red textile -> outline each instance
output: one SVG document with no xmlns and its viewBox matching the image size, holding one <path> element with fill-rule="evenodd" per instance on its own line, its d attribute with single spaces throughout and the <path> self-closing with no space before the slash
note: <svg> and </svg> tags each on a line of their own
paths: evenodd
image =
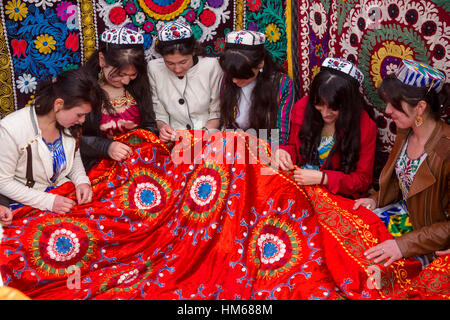
<svg viewBox="0 0 450 320">
<path fill-rule="evenodd" d="M 93 203 L 75 207 L 70 214 L 60 215 L 25 207 L 14 212 L 13 224 L 5 229 L 5 236 L 0 246 L 0 269 L 5 285 L 18 289 L 33 299 L 340 299 L 365 299 L 450 298 L 448 256 L 420 273 L 420 263 L 411 259 L 398 261 L 387 269 L 364 258 L 363 252 L 375 244 L 391 237 L 379 218 L 367 209 L 352 210 L 352 201 L 329 193 L 320 187 L 301 188 L 288 177 L 266 166 L 262 161 L 266 157 L 267 145 L 257 146 L 253 137 L 244 137 L 244 133 L 218 133 L 206 142 L 191 136 L 188 131 L 170 152 L 153 134 L 140 130 L 122 136 L 119 140 L 134 147 L 134 156 L 123 162 L 104 160 L 90 172 L 94 193 Z M 71 182 L 51 191 L 74 198 L 74 189 Z M 194 163 L 180 163 L 178 156 L 182 154 L 185 159 L 195 159 Z M 244 157 L 254 164 L 246 164 L 241 161 Z M 369 285 L 371 275 L 377 285 Z"/>
<path fill-rule="evenodd" d="M 334 170 L 321 170 L 328 175 L 328 190 L 335 194 L 346 195 L 352 195 L 355 199 L 365 195 L 372 183 L 376 141 L 377 130 L 374 121 L 370 119 L 366 111 L 361 112 L 360 128 L 361 132 L 360 157 L 357 163 L 355 171 L 348 174 L 338 170 L 340 163 L 340 156 L 338 152 L 334 153 L 331 159 L 331 167 Z M 308 100 L 308 95 L 296 102 L 291 115 L 291 126 L 288 144 L 284 146 L 280 146 L 280 148 L 286 150 L 291 156 L 293 162 L 298 164 L 301 163 L 301 157 L 299 151 L 301 144 L 299 137 L 299 133 L 303 124 Z"/>
</svg>

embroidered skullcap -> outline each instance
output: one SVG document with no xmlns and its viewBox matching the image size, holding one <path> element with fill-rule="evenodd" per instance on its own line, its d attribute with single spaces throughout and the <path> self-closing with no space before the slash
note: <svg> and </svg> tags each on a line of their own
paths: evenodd
<svg viewBox="0 0 450 320">
<path fill-rule="evenodd" d="M 266 38 L 264 34 L 260 32 L 253 31 L 247 30 L 236 30 L 230 32 L 226 34 L 225 39 L 225 44 L 226 48 L 249 49 L 254 49 L 263 48 Z"/>
<path fill-rule="evenodd" d="M 110 45 L 121 47 L 130 47 L 143 46 L 144 42 L 144 38 L 143 35 L 133 30 L 129 29 L 125 27 L 121 27 L 119 28 L 115 28 L 104 31 L 101 35 L 100 40 Z"/>
<path fill-rule="evenodd" d="M 439 92 L 442 88 L 446 79 L 445 74 L 441 71 L 426 64 L 408 59 L 403 59 L 402 63 L 395 73 L 395 76 L 403 83 L 417 87 L 425 87 L 434 88 L 436 92 Z"/>
<path fill-rule="evenodd" d="M 158 38 L 159 42 L 170 44 L 180 43 L 191 40 L 193 37 L 193 33 L 190 25 L 184 22 L 178 21 L 173 21 L 171 22 L 165 23 L 158 33 Z"/>
<path fill-rule="evenodd" d="M 322 66 L 322 68 L 326 68 L 336 70 L 341 72 L 351 77 L 356 80 L 361 84 L 363 83 L 364 77 L 363 73 L 352 63 L 348 61 L 335 58 L 328 57 L 323 61 Z"/>
</svg>

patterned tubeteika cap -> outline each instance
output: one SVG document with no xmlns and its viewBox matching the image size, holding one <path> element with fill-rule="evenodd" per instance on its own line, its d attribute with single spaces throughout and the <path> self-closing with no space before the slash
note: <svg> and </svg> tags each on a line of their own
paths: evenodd
<svg viewBox="0 0 450 320">
<path fill-rule="evenodd" d="M 352 63 L 348 61 L 335 58 L 328 57 L 323 61 L 322 66 L 322 68 L 327 68 L 336 70 L 348 75 L 359 82 L 360 86 L 363 83 L 364 77 L 363 73 Z"/>
<path fill-rule="evenodd" d="M 133 30 L 129 29 L 125 27 L 121 27 L 119 28 L 115 28 L 104 31 L 101 35 L 100 40 L 108 44 L 113 45 L 120 47 L 130 47 L 143 46 L 144 42 L 144 38 L 143 35 Z"/>
<path fill-rule="evenodd" d="M 264 45 L 266 38 L 264 34 L 260 32 L 253 31 L 247 30 L 236 30 L 230 32 L 226 34 L 225 39 L 225 44 L 226 48 L 247 49 L 256 49 L 264 47 Z"/>
<path fill-rule="evenodd" d="M 189 24 L 179 21 L 171 21 L 173 22 L 168 22 L 164 24 L 162 28 L 158 32 L 158 38 L 159 42 L 170 44 L 179 43 L 189 40 L 193 37 L 193 33 L 191 28 Z"/>
<path fill-rule="evenodd" d="M 446 77 L 443 72 L 435 68 L 423 63 L 407 59 L 403 59 L 402 63 L 395 73 L 395 76 L 403 83 L 417 87 L 429 87 L 429 89 L 434 88 L 436 92 L 439 92 L 442 88 L 445 82 Z"/>
</svg>

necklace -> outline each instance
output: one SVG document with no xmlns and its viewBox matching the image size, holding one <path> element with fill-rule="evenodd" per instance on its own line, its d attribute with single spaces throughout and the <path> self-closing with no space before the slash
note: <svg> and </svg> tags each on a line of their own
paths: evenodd
<svg viewBox="0 0 450 320">
<path fill-rule="evenodd" d="M 127 109 L 132 105 L 136 104 L 135 100 L 134 99 L 124 87 L 123 89 L 123 93 L 121 96 L 114 98 L 110 99 L 110 103 L 116 113 L 120 113 Z"/>
</svg>

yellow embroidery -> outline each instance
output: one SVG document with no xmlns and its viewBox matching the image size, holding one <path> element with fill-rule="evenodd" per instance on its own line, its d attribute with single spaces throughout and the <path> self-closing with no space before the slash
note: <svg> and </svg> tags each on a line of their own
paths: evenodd
<svg viewBox="0 0 450 320">
<path fill-rule="evenodd" d="M 242 30 L 244 29 L 245 19 L 245 6 L 246 8 L 245 1 L 243 0 L 236 0 L 235 3 L 235 13 L 234 30 Z"/>
<path fill-rule="evenodd" d="M 94 7 L 93 9 L 94 2 L 92 1 L 81 0 L 80 3 L 81 26 L 82 41 L 83 47 L 82 49 L 83 59 L 85 63 L 89 57 L 95 52 L 97 48 L 96 41 L 97 37 L 96 33 L 96 29 L 94 17 Z"/>
<path fill-rule="evenodd" d="M 3 23 L 0 26 L 0 75 L 1 73 L 0 81 L 0 85 L 2 89 L 0 95 L 0 112 L 2 118 L 15 110 L 14 103 L 14 98 L 12 82 L 11 64 L 11 60 L 9 57 L 7 45 L 5 38 Z"/>
</svg>

